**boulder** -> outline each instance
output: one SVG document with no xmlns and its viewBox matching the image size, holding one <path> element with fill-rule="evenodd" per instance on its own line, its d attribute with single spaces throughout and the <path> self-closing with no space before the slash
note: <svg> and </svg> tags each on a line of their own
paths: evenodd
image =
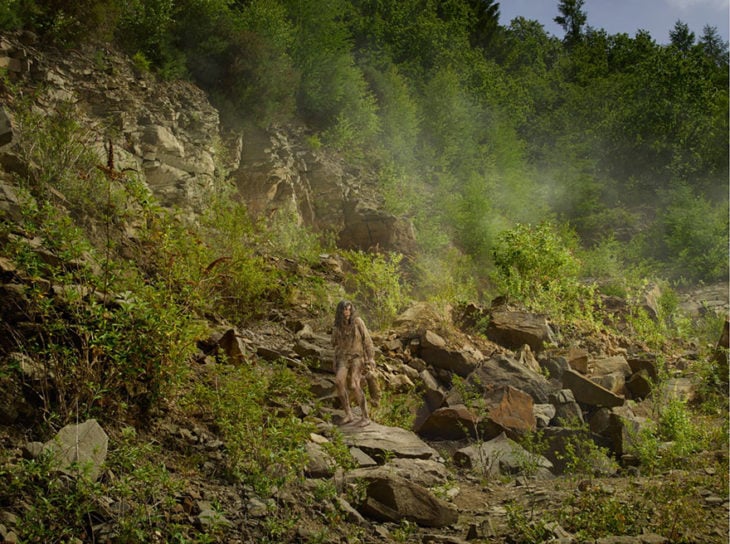
<svg viewBox="0 0 730 544">
<path fill-rule="evenodd" d="M 458 404 L 443 407 L 429 413 L 423 417 L 417 419 L 414 429 L 418 434 L 426 438 L 434 440 L 457 440 L 465 438 L 469 436 L 477 436 L 479 420 L 477 416 L 463 404 Z"/>
<path fill-rule="evenodd" d="M 486 332 L 489 339 L 509 349 L 517 349 L 527 343 L 534 352 L 540 352 L 546 343 L 554 343 L 553 333 L 545 317 L 521 311 L 498 310 L 493 312 Z"/>
<path fill-rule="evenodd" d="M 508 438 L 504 432 L 489 441 L 468 446 L 459 450 L 454 453 L 454 463 L 458 466 L 469 469 L 483 476 L 496 477 L 495 476 L 524 474 L 542 479 L 552 477 L 550 470 L 554 466 L 546 457 L 530 453 L 516 442 Z"/>
<path fill-rule="evenodd" d="M 658 372 L 655 360 L 654 358 L 642 357 L 634 357 L 626 359 L 633 373 L 637 373 L 642 371 L 646 372 L 651 380 L 657 380 L 658 376 Z"/>
<path fill-rule="evenodd" d="M 343 436 L 344 443 L 348 446 L 357 447 L 375 459 L 383 459 L 390 456 L 406 458 L 434 459 L 438 457 L 438 452 L 429 446 L 412 432 L 396 427 L 389 427 L 373 422 L 363 428 L 355 425 L 344 425 L 339 428 Z"/>
<path fill-rule="evenodd" d="M 537 373 L 540 373 L 541 367 L 539 363 L 535 357 L 529 345 L 525 344 L 517 351 L 516 356 L 519 363 L 529 369 Z"/>
<path fill-rule="evenodd" d="M 551 422 L 555 417 L 557 412 L 555 406 L 552 404 L 534 404 L 533 408 L 533 412 L 535 416 L 537 427 L 541 428 L 549 426 Z"/>
<path fill-rule="evenodd" d="M 612 392 L 572 370 L 568 370 L 563 375 L 562 381 L 563 387 L 572 391 L 575 398 L 578 402 L 592 406 L 602 406 L 611 407 L 623 405 L 625 399 Z"/>
<path fill-rule="evenodd" d="M 486 418 L 500 431 L 512 436 L 516 436 L 536 430 L 536 420 L 533 410 L 534 403 L 531 396 L 520 390 L 510 386 L 495 388 L 484 397 L 487 414 Z M 491 437 L 500 433 L 496 432 L 490 433 Z M 488 437 L 482 434 L 483 438 Z"/>
<path fill-rule="evenodd" d="M 555 408 L 555 415 L 554 420 L 558 425 L 581 424 L 584 422 L 582 410 L 576 401 L 572 391 L 569 389 L 563 389 L 550 395 L 549 401 Z"/>
<path fill-rule="evenodd" d="M 632 373 L 632 369 L 624 356 L 620 355 L 617 356 L 595 359 L 590 363 L 591 373 L 592 376 L 603 376 L 603 375 L 619 373 L 626 377 L 630 376 Z"/>
<path fill-rule="evenodd" d="M 481 363 L 466 379 L 469 384 L 483 391 L 487 388 L 494 388 L 502 386 L 511 386 L 521 390 L 530 395 L 536 403 L 548 403 L 549 394 L 557 389 L 544 376 L 522 365 L 513 358 L 505 355 L 499 355 Z M 451 394 L 447 402 L 451 403 Z"/>
<path fill-rule="evenodd" d="M 307 462 L 304 471 L 305 475 L 310 478 L 321 478 L 330 477 L 335 473 L 336 461 L 326 451 L 321 445 L 314 442 L 307 442 L 305 446 L 307 457 Z"/>
<path fill-rule="evenodd" d="M 247 349 L 241 337 L 235 329 L 228 329 L 218 338 L 216 343 L 219 351 L 224 355 L 226 362 L 233 364 L 240 364 L 245 362 Z"/>
<path fill-rule="evenodd" d="M 398 475 L 410 481 L 427 488 L 433 487 L 445 484 L 450 479 L 450 473 L 444 464 L 430 459 L 395 458 L 386 463 L 385 467 L 392 470 Z"/>
<path fill-rule="evenodd" d="M 421 379 L 421 388 L 423 392 L 424 401 L 430 411 L 434 411 L 442 406 L 447 396 L 446 392 L 433 376 L 428 370 L 422 370 L 419 375 Z"/>
<path fill-rule="evenodd" d="M 641 370 L 633 374 L 626 383 L 626 389 L 630 392 L 632 399 L 645 399 L 651 394 L 652 388 L 652 381 L 647 371 L 645 370 Z"/>
<path fill-rule="evenodd" d="M 565 357 L 570 368 L 584 375 L 588 373 L 589 355 L 588 351 L 575 347 L 571 347 L 568 351 Z"/>
<path fill-rule="evenodd" d="M 420 351 L 419 355 L 426 363 L 438 368 L 452 372 L 462 377 L 468 376 L 476 367 L 479 361 L 482 357 L 478 350 L 471 349 L 467 347 L 460 349 L 455 349 L 447 345 L 447 342 L 442 337 L 430 330 L 426 330 L 420 338 Z"/>
<path fill-rule="evenodd" d="M 107 455 L 108 437 L 96 420 L 91 419 L 79 424 L 71 424 L 64 427 L 58 432 L 54 438 L 44 444 L 43 453 L 51 455 L 55 464 L 59 470 L 71 474 L 83 474 L 93 481 L 100 476 Z"/>
<path fill-rule="evenodd" d="M 426 488 L 397 475 L 394 471 L 384 467 L 353 470 L 347 474 L 347 481 L 354 484 L 365 486 L 365 500 L 357 508 L 365 516 L 383 522 L 399 523 L 405 520 L 426 527 L 444 527 L 452 525 L 458 521 L 458 514 L 456 508 L 436 496 Z"/>
</svg>

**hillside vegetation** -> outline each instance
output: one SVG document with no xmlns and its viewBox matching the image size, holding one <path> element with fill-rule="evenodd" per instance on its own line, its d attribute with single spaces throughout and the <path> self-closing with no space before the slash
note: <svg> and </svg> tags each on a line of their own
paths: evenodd
<svg viewBox="0 0 730 544">
<path fill-rule="evenodd" d="M 288 0 L 232 2 L 225 0 L 80 1 L 10 0 L 0 10 L 0 29 L 25 28 L 39 33 L 44 40 L 66 48 L 90 39 L 115 41 L 144 69 L 168 78 L 188 77 L 207 90 L 230 123 L 255 122 L 262 126 L 302 119 L 314 130 L 310 143 L 338 149 L 351 161 L 376 171 L 388 208 L 415 221 L 420 249 L 418 281 L 438 291 L 428 273 L 434 260 L 450 267 L 449 276 L 478 277 L 474 288 L 481 292 L 493 269 L 493 251 L 503 233 L 518 224 L 557 223 L 581 261 L 580 274 L 619 284 L 627 274 L 654 274 L 676 282 L 723 281 L 727 278 L 728 216 L 728 49 L 714 27 L 708 25 L 698 37 L 681 20 L 663 36 L 612 34 L 592 27 L 582 2 L 556 2 L 555 15 L 566 30 L 563 38 L 549 35 L 539 23 L 521 18 L 501 22 L 498 2 L 481 0 L 407 1 Z"/>
<path fill-rule="evenodd" d="M 375 422 L 410 430 L 422 400 L 423 383 L 410 381 L 407 337 L 387 358 L 383 346 L 399 342 L 395 319 L 415 302 L 428 301 L 440 333 L 454 344 L 471 342 L 487 354 L 510 351 L 486 339 L 493 299 L 548 319 L 556 333 L 550 348 L 642 353 L 655 369 L 643 428 L 633 437 L 633 464 L 621 467 L 581 424 L 562 455 L 566 480 L 539 485 L 530 479 L 539 469 L 529 457 L 521 462 L 524 479 L 474 474 L 433 491 L 445 500 L 461 485 L 465 512 L 503 492 L 505 526 L 489 535 L 480 525 L 475 542 L 544 542 L 556 537 L 554 522 L 568 528 L 578 543 L 608 536 L 658 533 L 667 542 L 721 542 L 728 529 L 715 523 L 727 503 L 728 350 L 719 341 L 727 317 L 708 310 L 689 316 L 680 310 L 681 290 L 728 280 L 728 48 L 710 25 L 697 37 L 678 21 L 666 46 L 645 33 L 612 35 L 588 25 L 582 2 L 555 2 L 566 36 L 552 37 L 534 20 L 499 21 L 498 3 L 490 1 L 262 0 L 10 0 L 0 4 L 0 35 L 26 36 L 38 50 L 85 52 L 104 46 L 151 80 L 194 83 L 205 91 L 228 127 L 305 125 L 307 145 L 336 157 L 375 181 L 385 209 L 415 225 L 417 248 L 411 255 L 337 248 L 334 233 L 309 231 L 290 217 L 254 218 L 229 182 L 223 150 L 210 188 L 196 216 L 163 206 L 140 174 L 103 159 L 72 103 L 48 113 L 40 90 L 0 69 L 0 97 L 14 124 L 12 150 L 0 153 L 0 533 L 9 542 L 431 542 L 421 528 L 407 519 L 377 531 L 348 505 L 363 502 L 363 485 L 342 480 L 355 463 L 334 422 L 337 405 L 315 392 L 321 356 L 281 348 L 302 330 L 326 340 L 337 300 L 352 299 L 377 335 L 380 365 L 402 381 L 386 389 Z M 56 471 L 53 458 L 33 449 L 65 425 L 93 418 L 101 422 L 111 439 L 103 477 Z M 306 479 L 308 440 L 328 428 L 326 451 L 338 469 L 329 479 Z M 693 394 L 681 399 L 666 393 L 668 382 L 691 375 Z M 540 431 L 523 434 L 522 445 L 533 454 L 548 448 Z M 634 476 L 617 495 L 598 476 Z M 221 348 L 225 331 L 235 331 L 240 353 Z M 456 542 L 470 527 L 459 526 L 438 542 Z M 556 501 L 540 511 L 538 485 Z M 455 377 L 449 385 L 469 402 L 465 384 Z M 454 319 L 471 311 L 477 316 L 466 325 Z M 100 72 L 109 59 L 98 53 Z"/>
</svg>

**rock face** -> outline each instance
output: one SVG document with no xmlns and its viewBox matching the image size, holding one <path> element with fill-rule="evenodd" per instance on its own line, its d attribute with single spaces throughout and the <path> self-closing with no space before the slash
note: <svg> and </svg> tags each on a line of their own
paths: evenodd
<svg viewBox="0 0 730 544">
<path fill-rule="evenodd" d="M 134 71 L 130 63 L 122 56 L 109 49 L 72 53 L 40 51 L 7 37 L 0 48 L 0 64 L 8 63 L 15 68 L 9 72 L 11 79 L 38 91 L 37 107 L 49 115 L 70 106 L 74 117 L 83 126 L 90 127 L 88 146 L 98 152 L 100 164 L 109 166 L 110 156 L 116 169 L 133 171 L 142 174 L 144 180 L 163 205 L 200 212 L 216 179 L 218 154 L 214 145 L 221 131 L 218 112 L 210 103 L 203 91 L 192 85 L 179 82 L 164 83 Z M 13 132 L 12 141 L 31 136 Z M 8 142 L 8 128 L 3 129 L 2 141 Z"/>
<path fill-rule="evenodd" d="M 281 213 L 295 217 L 299 225 L 305 225 L 317 231 L 332 230 L 337 233 L 338 245 L 343 248 L 365 250 L 374 248 L 410 254 L 415 250 L 415 234 L 411 224 L 384 211 L 378 197 L 367 184 L 346 169 L 340 161 L 309 149 L 300 143 L 304 138 L 302 132 L 290 127 L 278 127 L 267 132 L 259 129 L 245 130 L 243 136 L 243 150 L 238 164 L 231 175 L 254 215 L 269 217 Z"/>
<path fill-rule="evenodd" d="M 0 40 L 0 67 L 6 67 L 11 80 L 40 91 L 37 107 L 49 115 L 70 104 L 81 125 L 91 127 L 89 146 L 98 152 L 100 165 L 109 165 L 111 155 L 115 169 L 136 172 L 164 206 L 178 208 L 196 214 L 203 211 L 211 195 L 228 187 L 232 181 L 254 217 L 269 218 L 280 212 L 317 231 L 334 231 L 342 248 L 393 250 L 408 254 L 415 250 L 415 235 L 411 223 L 385 212 L 375 189 L 375 182 L 347 169 L 342 161 L 308 149 L 303 143 L 306 134 L 294 127 L 274 127 L 269 130 L 223 127 L 218 113 L 202 90 L 186 82 L 163 82 L 135 70 L 125 57 L 109 49 L 69 53 L 38 50 L 11 37 Z M 12 144 L 24 136 L 16 131 L 9 112 L 3 107 L 0 111 L 0 165 L 12 160 Z"/>
<path fill-rule="evenodd" d="M 458 466 L 467 468 L 484 476 L 496 476 L 526 473 L 548 479 L 552 477 L 550 470 L 553 466 L 549 460 L 541 456 L 532 454 L 502 433 L 498 436 L 484 443 L 469 446 L 454 453 L 454 461 Z"/>
</svg>

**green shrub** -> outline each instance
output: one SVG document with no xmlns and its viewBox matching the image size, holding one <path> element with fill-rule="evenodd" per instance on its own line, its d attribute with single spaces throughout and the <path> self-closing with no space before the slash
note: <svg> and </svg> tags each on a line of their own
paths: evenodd
<svg viewBox="0 0 730 544">
<path fill-rule="evenodd" d="M 498 289 L 537 310 L 547 312 L 557 321 L 564 319 L 578 319 L 592 322 L 595 303 L 595 286 L 583 284 L 579 280 L 581 264 L 576 255 L 577 241 L 572 231 L 560 228 L 552 222 L 545 222 L 535 226 L 521 224 L 499 235 L 493 251 L 494 263 L 496 268 L 493 278 Z"/>
<path fill-rule="evenodd" d="M 479 295 L 477 281 L 479 274 L 470 258 L 455 248 L 446 248 L 439 254 L 432 252 L 420 252 L 415 258 L 413 270 L 415 290 L 420 293 L 422 298 L 442 304 L 456 304 L 464 302 L 472 302 L 478 300 Z"/>
<path fill-rule="evenodd" d="M 169 79 L 181 77 L 186 73 L 185 59 L 174 43 L 173 31 L 175 22 L 175 0 L 130 0 L 123 3 L 119 22 L 115 29 L 116 39 L 129 54 L 135 54 L 140 53 L 154 65 L 162 76 Z"/>
<path fill-rule="evenodd" d="M 655 400 L 654 421 L 650 421 L 637 432 L 632 434 L 631 442 L 642 466 L 650 473 L 657 471 L 683 468 L 689 458 L 698 452 L 723 446 L 727 438 L 727 430 L 717 426 L 717 421 L 711 422 L 694 413 L 685 402 L 674 398 L 664 399 L 661 394 L 662 383 L 656 387 L 654 396 Z"/>
<path fill-rule="evenodd" d="M 646 254 L 664 263 L 668 274 L 674 279 L 689 282 L 706 281 L 704 282 L 725 281 L 728 276 L 728 247 L 730 243 L 728 239 L 728 205 L 726 201 L 713 202 L 700 195 L 696 195 L 690 187 L 682 186 L 669 193 L 666 197 L 666 206 L 644 241 L 644 250 Z"/>
<path fill-rule="evenodd" d="M 189 483 L 165 468 L 161 446 L 142 440 L 130 426 L 112 434 L 106 466 L 113 477 L 93 482 L 83 476 L 71 478 L 55 469 L 51 458 L 45 455 L 33 460 L 0 457 L 0 504 L 16 517 L 16 533 L 22 542 L 39 542 L 70 541 L 77 539 L 92 540 L 99 535 L 97 526 L 92 529 L 88 523 L 99 513 L 100 505 L 118 505 L 104 523 L 117 540 L 132 543 L 148 542 L 154 537 L 168 542 L 185 541 L 204 542 L 206 538 L 222 537 L 214 529 L 206 533 L 191 528 L 187 519 L 171 513 Z"/>
<path fill-rule="evenodd" d="M 311 265 L 319 262 L 319 256 L 334 247 L 334 242 L 325 236 L 319 236 L 304 225 L 300 224 L 296 213 L 283 210 L 279 210 L 266 222 L 266 241 L 274 254 L 280 257 L 293 259 Z"/>
<path fill-rule="evenodd" d="M 184 404 L 191 410 L 203 410 L 205 415 L 214 419 L 226 445 L 228 468 L 231 478 L 252 485 L 260 496 L 269 497 L 272 491 L 296 480 L 300 475 L 306 461 L 306 453 L 303 446 L 312 429 L 294 414 L 298 405 L 309 400 L 311 395 L 301 380 L 283 365 L 268 368 L 246 364 L 238 367 L 223 365 L 214 368 L 208 382 L 199 382 L 193 392 L 186 397 Z"/>
<path fill-rule="evenodd" d="M 8 0 L 0 5 L 0 30 L 14 30 L 20 27 L 22 20 L 20 10 L 21 0 Z"/>
<path fill-rule="evenodd" d="M 353 267 L 352 272 L 346 273 L 345 282 L 346 289 L 351 295 L 363 315 L 367 317 L 372 328 L 377 329 L 388 326 L 408 302 L 407 291 L 407 286 L 401 277 L 399 266 L 402 260 L 402 255 L 394 253 L 386 254 L 369 254 L 359 251 L 349 251 L 344 255 Z"/>
</svg>

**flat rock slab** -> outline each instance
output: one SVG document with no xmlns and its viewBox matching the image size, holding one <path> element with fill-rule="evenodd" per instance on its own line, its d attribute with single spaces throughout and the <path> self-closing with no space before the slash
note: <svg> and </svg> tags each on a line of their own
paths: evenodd
<svg viewBox="0 0 730 544">
<path fill-rule="evenodd" d="M 401 428 L 385 426 L 372 422 L 363 428 L 352 424 L 343 425 L 338 428 L 342 432 L 344 443 L 348 446 L 357 447 L 369 455 L 381 459 L 387 453 L 399 458 L 435 459 L 439 457 L 439 453 L 420 439 L 415 433 Z"/>
</svg>

